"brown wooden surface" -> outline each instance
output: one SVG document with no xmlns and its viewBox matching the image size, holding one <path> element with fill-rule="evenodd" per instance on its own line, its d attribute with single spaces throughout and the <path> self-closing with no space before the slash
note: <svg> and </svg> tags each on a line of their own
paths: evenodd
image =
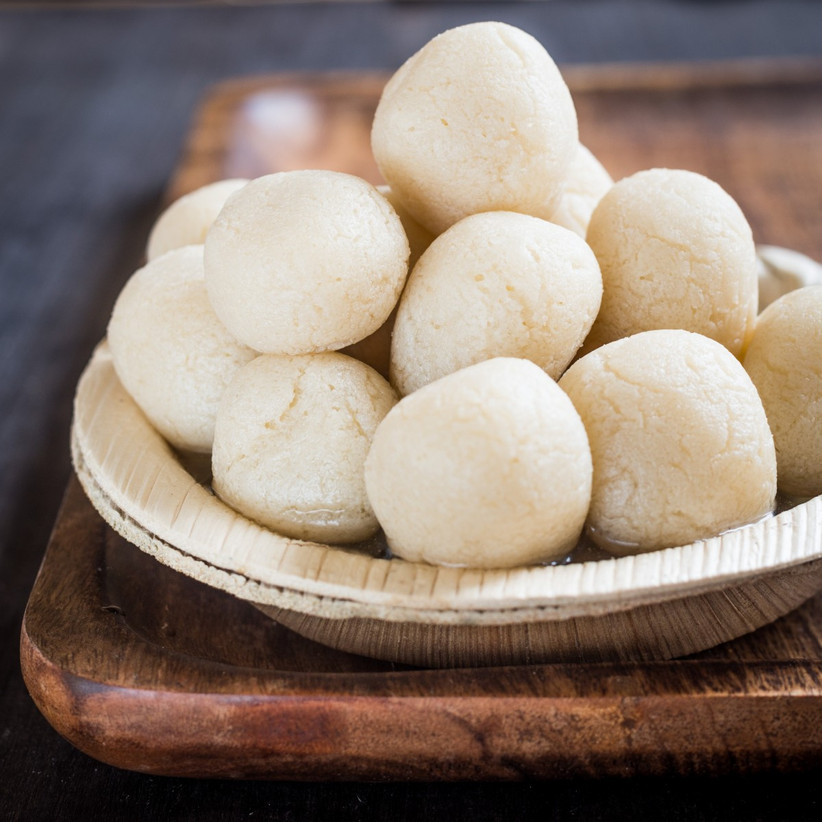
<svg viewBox="0 0 822 822">
<path fill-rule="evenodd" d="M 246 604 L 173 573 L 117 538 L 98 518 L 73 480 L 26 612 L 22 638 L 22 666 L 32 697 L 55 728 L 82 750 L 121 767 L 166 774 L 326 779 L 469 779 L 621 774 L 700 773 L 818 767 L 822 761 L 822 595 L 772 626 L 692 659 L 652 664 L 567 664 L 479 670 L 417 671 L 332 651 L 291 634 Z M 726 186 L 748 214 L 759 242 L 782 244 L 822 258 L 818 216 L 822 207 L 822 71 L 720 78 L 685 74 L 659 82 L 606 71 L 579 73 L 576 96 L 583 139 L 616 177 L 650 165 L 680 166 L 704 172 Z M 203 107 L 173 188 L 174 196 L 217 177 L 261 174 L 273 168 L 324 166 L 376 177 L 363 144 L 382 77 L 264 78 L 220 86 Z M 299 139 L 291 139 L 296 116 L 303 125 Z"/>
<path fill-rule="evenodd" d="M 167 569 L 119 538 L 98 517 L 73 480 L 26 614 L 22 645 L 22 667 L 32 696 L 53 726 L 84 752 L 121 767 L 172 775 L 374 779 L 507 779 L 576 775 L 682 773 L 810 767 L 822 757 L 819 717 L 822 710 L 822 595 L 771 627 L 694 659 L 638 665 L 591 663 L 466 670 L 412 670 L 334 651 L 301 638 L 266 618 L 252 606 Z"/>
</svg>

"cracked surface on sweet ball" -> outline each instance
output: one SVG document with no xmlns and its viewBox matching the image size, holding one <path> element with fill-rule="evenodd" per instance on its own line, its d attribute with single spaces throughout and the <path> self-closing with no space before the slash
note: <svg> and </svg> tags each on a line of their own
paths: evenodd
<svg viewBox="0 0 822 822">
<path fill-rule="evenodd" d="M 540 219 L 511 212 L 493 212 L 469 216 L 438 237 L 425 252 L 410 275 L 398 309 L 391 347 L 391 380 L 402 396 L 458 369 L 496 356 L 531 359 L 556 380 L 567 366 L 590 330 L 600 305 L 602 282 L 596 258 L 582 239 L 569 230 Z"/>
<path fill-rule="evenodd" d="M 397 399 L 389 384 L 370 367 L 341 353 L 329 352 L 301 356 L 261 355 L 239 372 L 226 391 L 217 413 L 212 462 L 214 490 L 222 499 L 244 515 L 287 536 L 329 543 L 350 543 L 369 538 L 379 528 L 365 491 L 363 466 L 376 427 Z"/>
<path fill-rule="evenodd" d="M 758 303 L 758 287 L 755 249 L 751 229 L 737 204 L 718 184 L 697 173 L 682 170 L 650 169 L 620 180 L 602 197 L 591 217 L 586 238 L 597 257 L 602 273 L 604 290 L 601 310 L 583 350 L 646 330 L 676 328 L 700 333 L 718 341 L 739 357 L 752 331 Z"/>
<path fill-rule="evenodd" d="M 561 377 L 559 385 L 567 392 L 586 425 L 593 459 L 593 490 L 588 522 L 596 539 L 614 554 L 633 553 L 686 544 L 756 520 L 773 509 L 776 487 L 776 465 L 773 440 L 757 390 L 739 362 L 725 347 L 701 335 L 677 329 L 645 332 L 605 345 L 580 359 Z"/>
</svg>

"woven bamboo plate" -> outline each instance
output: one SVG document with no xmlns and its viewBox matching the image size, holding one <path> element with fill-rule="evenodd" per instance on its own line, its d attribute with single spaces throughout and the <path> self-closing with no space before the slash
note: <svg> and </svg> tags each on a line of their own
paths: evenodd
<svg viewBox="0 0 822 822">
<path fill-rule="evenodd" d="M 77 387 L 72 442 L 75 467 L 83 487 L 100 514 L 121 535 L 171 568 L 249 601 L 297 633 L 339 649 L 388 660 L 426 666 L 492 665 L 582 659 L 648 660 L 670 658 L 703 650 L 758 628 L 794 609 L 822 587 L 822 497 L 817 497 L 767 519 L 708 540 L 638 556 L 504 570 L 441 568 L 378 556 L 379 542 L 352 550 L 289 539 L 258 526 L 223 504 L 154 430 L 117 380 L 106 343 L 100 344 Z"/>
</svg>

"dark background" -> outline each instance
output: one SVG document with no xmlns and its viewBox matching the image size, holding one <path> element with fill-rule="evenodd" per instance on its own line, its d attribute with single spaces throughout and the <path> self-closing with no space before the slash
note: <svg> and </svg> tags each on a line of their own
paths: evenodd
<svg viewBox="0 0 822 822">
<path fill-rule="evenodd" d="M 115 770 L 79 754 L 50 728 L 29 699 L 20 676 L 17 645 L 21 618 L 70 469 L 68 435 L 74 385 L 95 343 L 103 334 L 114 297 L 138 263 L 198 101 L 210 84 L 228 77 L 284 71 L 347 69 L 394 69 L 433 35 L 451 26 L 482 19 L 501 19 L 536 35 L 559 64 L 624 61 L 678 61 L 822 55 L 822 2 L 685 2 L 637 0 L 520 3 L 143 3 L 0 3 L 0 819 L 276 819 L 443 818 L 485 820 L 508 818 L 573 819 L 821 819 L 820 771 L 800 774 L 511 784 L 441 785 L 327 785 L 200 781 L 150 777 Z"/>
</svg>

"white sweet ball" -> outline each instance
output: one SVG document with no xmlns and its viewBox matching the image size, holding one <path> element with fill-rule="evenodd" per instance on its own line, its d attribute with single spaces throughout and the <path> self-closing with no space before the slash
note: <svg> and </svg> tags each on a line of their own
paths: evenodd
<svg viewBox="0 0 822 822">
<path fill-rule="evenodd" d="M 740 355 L 753 327 L 757 310 L 758 288 L 755 248 L 750 227 L 735 201 L 716 183 L 699 174 L 682 170 L 650 169 L 619 181 L 605 194 L 593 212 L 586 238 L 598 258 L 602 273 L 604 290 L 601 310 L 584 350 L 641 331 L 664 328 L 677 328 L 701 333 L 725 345 L 733 354 Z"/>
<path fill-rule="evenodd" d="M 393 552 L 404 559 L 439 564 L 484 567 L 509 567 L 545 561 L 564 555 L 574 546 L 580 534 L 589 504 L 591 483 L 591 459 L 584 428 L 569 399 L 552 379 L 530 361 L 499 358 L 473 365 L 430 384 L 401 400 L 380 424 L 366 462 L 365 477 L 369 497 Z"/>
<path fill-rule="evenodd" d="M 266 353 L 296 354 L 339 349 L 369 335 L 385 321 L 397 301 L 407 275 L 409 248 L 399 217 L 387 201 L 373 186 L 355 176 L 329 171 L 304 170 L 272 174 L 253 180 L 229 199 L 209 231 L 205 243 L 206 284 L 216 313 L 237 338 L 256 350 Z"/>
<path fill-rule="evenodd" d="M 403 396 L 438 378 L 469 365 L 498 356 L 530 359 L 556 379 L 562 373 L 587 335 L 599 308 L 603 288 L 596 258 L 584 241 L 571 231 L 535 217 L 502 211 L 469 216 L 451 227 L 431 244 L 412 271 L 401 299 L 394 328 L 391 352 L 391 381 Z"/>
<path fill-rule="evenodd" d="M 249 181 L 245 179 L 229 179 L 215 182 L 204 186 L 177 199 L 159 216 L 150 233 L 147 248 L 147 259 L 151 260 L 171 250 L 189 245 L 203 245 L 207 232 L 230 195 L 244 186 Z"/>
<path fill-rule="evenodd" d="M 240 367 L 256 356 L 256 352 L 238 342 L 219 321 L 211 306 L 205 289 L 202 246 L 189 246 L 174 250 L 154 259 L 130 278 L 117 299 L 108 327 L 108 340 L 116 373 L 123 385 L 158 431 L 175 446 L 186 450 L 206 452 L 211 450 L 217 406 L 226 386 Z"/>
<path fill-rule="evenodd" d="M 585 238 L 591 216 L 598 202 L 613 185 L 613 180 L 599 160 L 584 146 L 580 144 L 571 163 L 561 196 L 555 209 L 551 214 L 550 221 L 566 228 Z"/>
<path fill-rule="evenodd" d="M 389 378 L 391 337 L 396 316 L 396 305 L 388 318 L 379 328 L 367 337 L 344 348 L 341 352 L 367 363 L 387 379 Z M 377 190 L 387 199 L 399 216 L 409 242 L 410 254 L 408 266 L 410 271 L 433 240 L 433 235 L 424 228 L 411 216 L 388 186 L 378 186 Z"/>
<path fill-rule="evenodd" d="M 811 497 L 822 493 L 822 285 L 801 288 L 786 294 L 767 307 L 758 318 L 752 339 L 743 360 L 744 366 L 759 391 L 774 438 L 777 460 L 779 488 L 786 494 L 799 497 Z"/>
<path fill-rule="evenodd" d="M 481 22 L 455 28 L 438 35 L 407 61 L 388 82 L 382 94 L 372 126 L 372 148 L 377 164 L 388 183 L 415 218 L 436 235 L 467 215 L 484 211 L 511 210 L 548 218 L 560 193 L 578 142 L 577 121 L 571 95 L 553 60 L 534 38 L 515 27 L 495 22 Z"/>
<path fill-rule="evenodd" d="M 377 425 L 397 400 L 389 384 L 368 366 L 342 354 L 331 352 L 303 356 L 261 355 L 239 371 L 226 392 L 218 410 L 212 460 L 213 486 L 217 494 L 236 510 L 270 528 L 291 537 L 333 543 L 352 543 L 371 537 L 379 527 L 367 498 L 362 468 Z"/>
<path fill-rule="evenodd" d="M 703 336 L 680 330 L 657 330 L 642 333 L 605 345 L 575 362 L 558 383 L 567 392 L 585 423 L 593 458 L 594 474 L 589 525 L 595 538 L 613 553 L 631 553 L 690 543 L 762 517 L 773 509 L 776 486 L 776 468 L 773 439 L 755 387 L 737 359 L 723 346 Z"/>
</svg>

